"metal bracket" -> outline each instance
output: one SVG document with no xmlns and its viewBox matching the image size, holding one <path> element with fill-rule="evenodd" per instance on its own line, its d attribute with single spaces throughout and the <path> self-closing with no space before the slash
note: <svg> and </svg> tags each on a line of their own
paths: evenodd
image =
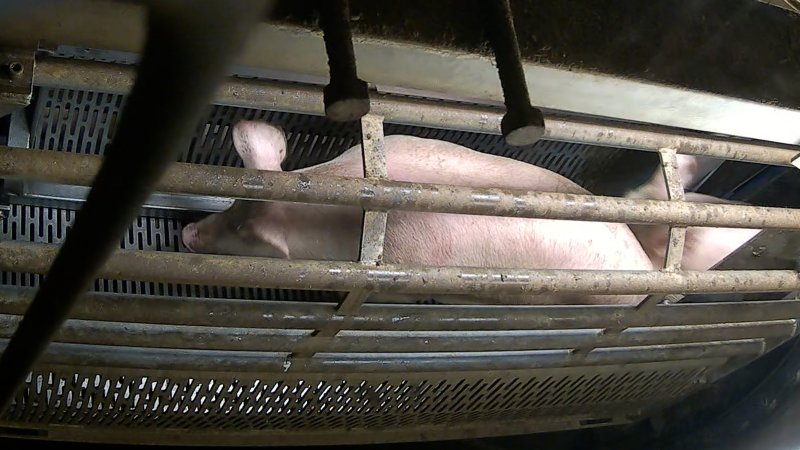
<svg viewBox="0 0 800 450">
<path fill-rule="evenodd" d="M 13 111 L 24 107 L 30 104 L 32 97 L 34 64 L 34 51 L 4 48 L 0 48 L 0 117 L 7 115 Z"/>
</svg>

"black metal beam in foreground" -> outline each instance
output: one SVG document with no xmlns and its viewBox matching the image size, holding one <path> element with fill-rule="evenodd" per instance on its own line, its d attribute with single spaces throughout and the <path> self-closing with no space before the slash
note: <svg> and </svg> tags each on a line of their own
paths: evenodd
<svg viewBox="0 0 800 450">
<path fill-rule="evenodd" d="M 77 217 L 76 222 L 12 339 L 0 359 L 0 408 L 8 406 L 17 386 L 63 322 L 72 306 L 93 279 L 96 272 L 115 248 L 119 237 L 134 218 L 155 184 L 186 143 L 225 73 L 226 67 L 244 41 L 248 31 L 263 14 L 267 0 L 229 2 L 220 0 L 202 2 L 202 6 L 190 0 L 171 0 L 153 3 L 148 12 L 148 33 L 139 74 L 121 118 L 116 135 L 85 204 Z"/>
</svg>

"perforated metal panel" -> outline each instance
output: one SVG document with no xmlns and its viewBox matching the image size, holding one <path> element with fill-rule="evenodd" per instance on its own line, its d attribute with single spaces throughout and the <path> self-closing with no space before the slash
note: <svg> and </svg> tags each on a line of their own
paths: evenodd
<svg viewBox="0 0 800 450">
<path fill-rule="evenodd" d="M 207 119 L 199 125 L 189 148 L 180 154 L 179 161 L 203 164 L 243 166 L 233 147 L 230 127 L 240 120 L 263 120 L 283 128 L 287 138 L 287 156 L 283 165 L 285 170 L 293 170 L 329 161 L 360 142 L 358 123 L 339 124 L 331 122 L 322 117 L 216 105 L 212 109 Z M 124 99 L 123 95 L 50 88 L 39 88 L 37 100 L 37 112 L 32 129 L 32 146 L 36 148 L 101 155 L 113 135 L 113 128 Z M 511 147 L 505 144 L 502 136 L 387 124 L 385 134 L 404 134 L 453 142 L 481 152 L 508 157 L 544 167 L 582 184 L 582 172 L 586 156 L 587 145 L 548 141 L 541 141 L 531 147 Z M 622 150 L 607 149 L 605 154 L 609 157 Z"/>
<path fill-rule="evenodd" d="M 572 427 L 619 423 L 640 412 L 642 400 L 646 400 L 653 406 L 685 394 L 694 387 L 693 381 L 703 374 L 705 368 L 690 364 L 681 368 L 652 364 L 622 372 L 613 368 L 599 367 L 591 374 L 546 370 L 504 373 L 423 374 L 391 375 L 387 376 L 319 374 L 300 378 L 289 376 L 218 375 L 186 374 L 182 377 L 137 371 L 103 368 L 96 371 L 48 370 L 34 372 L 7 416 L 8 422 L 35 426 L 56 423 L 60 425 L 109 427 L 123 440 L 132 440 L 138 430 L 192 430 L 194 436 L 186 436 L 186 442 L 202 442 L 204 432 L 262 432 L 266 436 L 278 432 L 312 433 L 333 430 L 379 433 L 405 427 L 446 425 L 450 427 L 478 423 L 562 418 Z"/>
</svg>

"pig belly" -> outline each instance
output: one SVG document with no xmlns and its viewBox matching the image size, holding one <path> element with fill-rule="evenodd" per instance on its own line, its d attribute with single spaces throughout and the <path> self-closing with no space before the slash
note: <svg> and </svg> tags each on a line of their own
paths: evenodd
<svg viewBox="0 0 800 450">
<path fill-rule="evenodd" d="M 652 265 L 627 227 L 603 223 L 554 220 L 391 211 L 387 222 L 385 260 L 395 263 L 414 263 L 438 266 L 450 265 L 503 268 L 602 270 L 650 270 Z"/>
<path fill-rule="evenodd" d="M 392 211 L 388 216 L 384 259 L 387 263 L 498 268 L 598 270 L 652 270 L 652 264 L 629 229 L 623 225 L 589 222 L 480 216 Z M 607 295 L 603 296 L 554 294 L 537 296 L 507 296 L 502 299 L 503 303 L 526 304 L 637 303 L 643 296 Z M 432 295 L 431 299 L 439 303 L 470 303 L 465 296 L 451 295 Z M 474 297 L 478 303 L 491 303 L 480 299 L 488 296 L 479 295 Z"/>
</svg>

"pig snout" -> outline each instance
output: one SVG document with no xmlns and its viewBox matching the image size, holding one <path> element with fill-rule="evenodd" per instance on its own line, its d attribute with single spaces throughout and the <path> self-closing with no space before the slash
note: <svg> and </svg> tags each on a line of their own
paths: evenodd
<svg viewBox="0 0 800 450">
<path fill-rule="evenodd" d="M 181 236 L 182 236 L 183 245 L 191 252 L 197 252 L 201 245 L 199 233 L 199 226 L 195 223 L 190 223 L 183 228 Z"/>
<path fill-rule="evenodd" d="M 232 245 L 236 244 L 230 232 L 226 229 L 227 221 L 224 213 L 213 214 L 199 221 L 185 225 L 182 231 L 181 235 L 184 246 L 191 252 L 202 253 L 218 253 L 228 245 Z M 238 244 L 235 248 L 239 248 Z"/>
</svg>

